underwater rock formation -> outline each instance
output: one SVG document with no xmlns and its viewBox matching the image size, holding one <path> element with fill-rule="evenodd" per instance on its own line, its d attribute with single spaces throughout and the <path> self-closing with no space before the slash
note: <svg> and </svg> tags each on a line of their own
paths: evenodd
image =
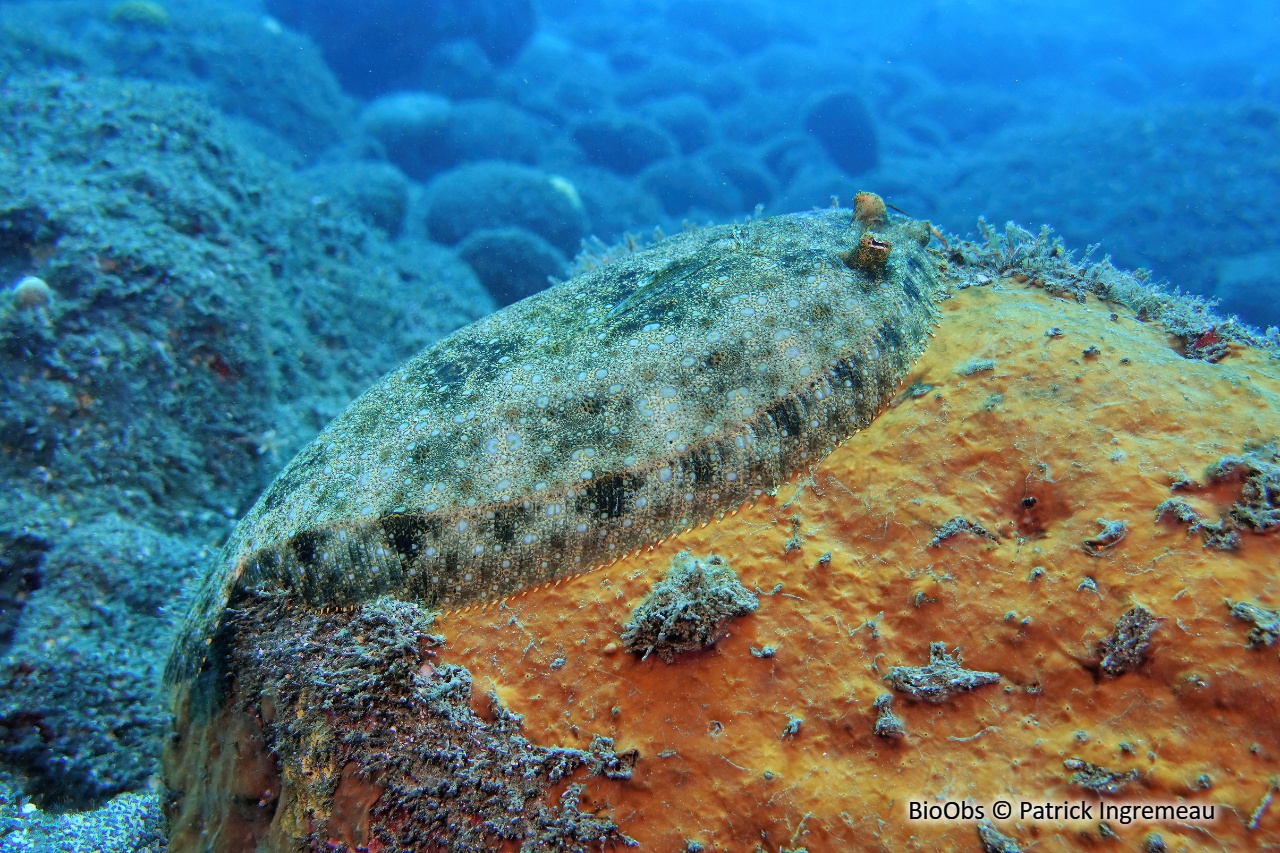
<svg viewBox="0 0 1280 853">
<path fill-rule="evenodd" d="M 0 2 L 0 68 L 6 76 L 45 76 L 56 69 L 93 80 L 105 77 L 116 90 L 128 89 L 115 79 L 144 80 L 196 89 L 226 115 L 243 117 L 270 131 L 263 143 L 273 155 L 287 161 L 298 154 L 310 156 L 350 138 L 352 104 L 311 41 L 236 3 L 209 4 L 191 0 L 100 2 L 96 0 L 61 0 L 51 2 Z"/>
<path fill-rule="evenodd" d="M 515 106 L 496 100 L 476 100 L 454 103 L 438 95 L 425 92 L 411 91 L 391 94 L 378 98 L 367 105 L 360 115 L 360 126 L 382 146 L 388 159 L 413 179 L 425 181 L 460 164 L 489 160 L 528 164 L 537 163 L 553 135 L 546 122 Z"/>
<path fill-rule="evenodd" d="M 351 93 L 365 96 L 414 87 L 425 71 L 424 49 L 458 40 L 470 40 L 497 64 L 512 61 L 533 33 L 538 20 L 531 0 L 432 0 L 428 2 L 403 3 L 398 0 L 368 0 L 360 4 L 318 4 L 308 0 L 266 0 L 267 11 L 284 23 L 310 36 L 321 49 L 331 69 Z"/>
<path fill-rule="evenodd" d="M 659 201 L 668 215 L 675 216 L 691 211 L 706 212 L 723 217 L 743 208 L 742 197 L 726 178 L 699 158 L 675 157 L 661 160 L 647 167 L 638 177 L 641 186 Z"/>
<path fill-rule="evenodd" d="M 475 230 L 457 245 L 457 254 L 468 264 L 499 306 L 511 304 L 545 289 L 552 278 L 563 278 L 570 264 L 562 253 L 539 236 L 523 228 L 509 226 Z"/>
<path fill-rule="evenodd" d="M 593 116 L 578 123 L 573 129 L 572 138 L 582 149 L 589 162 L 623 175 L 634 175 L 652 163 L 673 155 L 679 147 L 676 140 L 663 129 L 636 117 L 619 112 Z"/>
<path fill-rule="evenodd" d="M 1105 250 L 1121 265 L 1148 268 L 1185 290 L 1221 300 L 1221 313 L 1236 313 L 1259 328 L 1280 324 L 1280 308 L 1274 299 L 1278 265 L 1274 221 L 1280 196 L 1280 175 L 1263 164 L 1280 143 L 1280 111 L 1272 104 L 1234 103 L 1226 105 L 1167 106 L 1114 114 L 1082 116 L 1053 128 L 1011 130 L 974 152 L 951 159 L 938 179 L 936 202 L 924 207 L 941 222 L 966 222 L 981 214 L 1000 221 L 1049 222 L 1075 246 L 1105 237 Z M 917 105 L 917 115 L 929 111 Z"/>
<path fill-rule="evenodd" d="M 569 851 L 628 836 L 650 849 L 902 848 L 925 839 L 934 849 L 974 849 L 976 832 L 1015 846 L 1031 838 L 1024 825 L 910 822 L 907 800 L 1076 797 L 1104 773 L 1137 799 L 1220 803 L 1254 819 L 1218 818 L 1214 837 L 1238 847 L 1280 842 L 1280 816 L 1266 813 L 1280 733 L 1265 721 L 1280 675 L 1222 597 L 1274 607 L 1267 581 L 1279 547 L 1271 532 L 1242 528 L 1237 551 L 1214 550 L 1154 513 L 1174 487 L 1207 518 L 1254 501 L 1222 459 L 1280 435 L 1280 385 L 1271 351 L 1223 324 L 1221 359 L 1194 358 L 1183 337 L 1209 316 L 1102 264 L 1082 270 L 1054 244 L 1010 230 L 1007 243 L 923 249 L 929 229 L 897 219 L 874 236 L 891 246 L 882 272 L 849 263 L 867 231 L 843 209 L 691 232 L 608 264 L 485 320 L 393 371 L 296 460 L 241 526 L 213 571 L 170 671 L 178 716 L 165 758 L 175 850 L 403 847 L 465 849 L 473 837 Z M 724 555 L 759 607 L 729 623 L 713 648 L 665 661 L 625 653 L 620 628 L 680 552 Z M 548 754 L 566 755 L 556 774 L 514 795 L 489 778 L 490 799 L 466 799 L 509 754 L 478 763 L 464 732 L 498 728 L 515 738 L 514 714 L 537 767 Z M 885 674 L 910 688 L 922 647 L 945 642 L 935 660 L 981 688 L 887 709 Z M 458 725 L 457 785 L 431 774 L 440 758 L 433 732 Z M 1127 535 L 1096 554 L 1082 549 L 1102 518 L 1125 521 Z M 1034 829 L 1072 846 L 1103 829 L 1047 821 Z M 713 428 L 716 453 L 702 453 L 684 432 L 686 411 Z M 1165 839 L 1196 843 L 1196 827 L 1160 824 Z M 968 520 L 970 534 L 934 539 L 948 518 Z M 610 382 L 623 386 L 630 405 L 610 404 Z M 1139 838 L 1150 822 L 1106 829 Z M 692 370 L 688 401 L 673 380 Z M 429 637 L 423 610 L 441 607 Z M 965 671 L 944 652 L 961 646 Z"/>
<path fill-rule="evenodd" d="M 807 109 L 804 119 L 805 130 L 820 143 L 833 162 L 849 175 L 855 176 L 874 169 L 879 163 L 878 143 L 873 119 L 866 107 L 856 93 L 846 90 L 829 93 L 815 100 Z"/>
<path fill-rule="evenodd" d="M 454 246 L 476 231 L 511 226 L 521 227 L 541 237 L 565 255 L 573 256 L 587 232 L 587 224 L 582 202 L 573 184 L 562 177 L 519 164 L 496 161 L 486 161 L 462 166 L 441 175 L 431 186 L 423 223 L 432 240 Z"/>
<path fill-rule="evenodd" d="M 523 718 L 526 738 L 581 747 L 600 734 L 642 754 L 629 783 L 587 780 L 583 799 L 609 800 L 620 829 L 647 849 L 681 849 L 688 838 L 713 851 L 764 848 L 980 850 L 974 824 L 908 821 L 907 800 L 1076 799 L 1086 764 L 1133 777 L 1125 800 L 1220 804 L 1211 832 L 1224 849 L 1254 849 L 1280 840 L 1280 814 L 1264 807 L 1280 750 L 1270 706 L 1280 685 L 1274 650 L 1277 600 L 1272 579 L 1280 544 L 1274 534 L 1241 529 L 1238 551 L 1215 550 L 1173 520 L 1155 522 L 1153 508 L 1175 493 L 1215 520 L 1250 502 L 1244 480 L 1214 481 L 1222 459 L 1280 431 L 1280 382 L 1272 353 L 1241 347 L 1217 364 L 1183 358 L 1166 333 L 1115 302 L 1053 298 L 1031 282 L 994 278 L 943 303 L 940 326 L 889 408 L 807 474 L 744 510 L 602 570 L 509 600 L 503 606 L 445 614 L 434 628 L 447 639 L 440 658 L 468 667 L 478 690 L 493 689 Z M 756 613 L 736 619 L 714 649 L 669 664 L 624 653 L 618 627 L 681 551 L 722 554 L 761 602 Z M 932 705 L 897 693 L 890 717 L 883 712 L 889 671 L 919 665 L 933 641 L 962 648 L 965 669 L 1001 674 L 1001 681 Z M 1099 824 L 994 821 L 1022 849 L 1053 839 L 1069 850 L 1102 839 Z M 1109 824 L 1134 849 L 1155 830 L 1171 850 L 1203 842 L 1197 825 Z M 1106 554 L 1091 556 L 1079 544 L 1097 533 L 1097 517 L 1128 519 L 1129 535 Z M 929 546 L 940 526 L 961 516 L 993 537 L 963 533 Z M 955 369 L 976 357 L 994 360 L 994 369 L 966 376 Z M 805 721 L 793 738 L 778 735 L 792 717 Z"/>
<path fill-rule="evenodd" d="M 643 105 L 642 112 L 662 126 L 678 143 L 681 153 L 688 155 L 702 149 L 714 141 L 717 133 L 715 121 L 710 110 L 704 100 L 694 95 L 679 95 L 652 101 Z"/>
<path fill-rule="evenodd" d="M 255 152 L 236 128 L 190 88 L 55 73 L 5 77 L 6 110 L 0 111 L 0 568 L 0 783 L 16 778 L 23 793 L 51 811 L 93 808 L 120 791 L 145 789 L 154 771 L 169 713 L 156 676 L 185 606 L 180 592 L 203 561 L 200 546 L 220 539 L 236 509 L 252 500 L 286 459 L 375 378 L 420 348 L 493 308 L 467 265 L 438 244 L 392 244 L 337 197 L 317 193 L 310 177 L 295 179 Z M 384 210 L 398 221 L 394 198 L 382 204 L 377 181 L 365 179 L 363 214 Z"/>
<path fill-rule="evenodd" d="M 95 805 L 120 792 L 144 788 L 155 771 L 156 747 L 168 725 L 167 709 L 155 689 L 157 664 L 171 641 L 171 627 L 162 616 L 175 584 L 194 582 L 207 556 L 181 540 L 115 516 L 78 524 L 37 557 L 31 553 L 38 542 L 0 542 L 6 557 L 0 565 L 0 577 L 8 574 L 9 564 L 26 551 L 25 567 L 34 571 L 25 589 L 15 590 L 22 614 L 11 640 L 0 643 L 0 672 L 4 673 L 5 689 L 0 696 L 0 768 L 21 773 L 28 791 L 40 797 L 47 808 L 74 809 Z"/>
</svg>

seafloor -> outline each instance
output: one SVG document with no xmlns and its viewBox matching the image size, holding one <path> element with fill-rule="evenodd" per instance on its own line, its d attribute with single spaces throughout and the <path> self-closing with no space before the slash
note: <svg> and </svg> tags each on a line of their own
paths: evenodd
<svg viewBox="0 0 1280 853">
<path fill-rule="evenodd" d="M 946 233 L 970 231 L 979 217 L 1050 223 L 1076 248 L 1098 243 L 1123 268 L 1145 267 L 1173 285 L 1212 298 L 1260 329 L 1277 323 L 1280 77 L 1251 56 L 1205 53 L 1197 65 L 1173 47 L 1145 46 L 1141 63 L 1103 59 L 1083 34 L 1051 70 L 1026 66 L 1042 33 L 1032 21 L 980 57 L 964 46 L 975 25 L 944 3 L 894 23 L 832 14 L 825 29 L 762 4 L 622 2 L 588 15 L 585 4 L 512 0 L 438 4 L 454 14 L 410 22 L 421 49 L 405 56 L 390 47 L 397 34 L 359 20 L 316 20 L 304 1 L 4 0 L 0 5 L 0 529 L 0 846 L 7 850 L 163 850 L 156 768 L 169 714 L 158 677 L 190 593 L 234 523 L 294 453 L 377 377 L 452 331 L 604 257 L 623 236 L 699 223 L 808 209 L 866 188 Z M 1009 90 L 999 69 L 1026 81 Z M 1179 4 L 1171 19 L 1195 20 Z"/>
</svg>

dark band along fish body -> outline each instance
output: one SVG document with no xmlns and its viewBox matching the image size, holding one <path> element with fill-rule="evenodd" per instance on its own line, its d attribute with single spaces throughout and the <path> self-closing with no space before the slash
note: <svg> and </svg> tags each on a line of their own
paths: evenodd
<svg viewBox="0 0 1280 853">
<path fill-rule="evenodd" d="M 202 589 L 168 668 L 171 682 L 194 676 L 236 588 L 291 592 L 314 608 L 348 606 L 385 593 L 443 610 L 496 601 L 523 590 L 597 567 L 752 501 L 812 466 L 876 416 L 925 346 L 942 292 L 938 258 L 927 249 L 928 224 L 851 219 L 849 211 L 836 209 L 692 230 L 611 261 L 466 327 L 393 370 L 352 404 L 287 466 L 238 526 Z"/>
</svg>

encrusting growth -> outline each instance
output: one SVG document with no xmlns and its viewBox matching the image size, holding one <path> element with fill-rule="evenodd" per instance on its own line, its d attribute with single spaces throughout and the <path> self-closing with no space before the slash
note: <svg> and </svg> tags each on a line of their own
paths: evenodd
<svg viewBox="0 0 1280 853">
<path fill-rule="evenodd" d="M 947 644 L 942 642 L 932 642 L 929 649 L 929 664 L 924 666 L 893 666 L 883 679 L 894 689 L 915 699 L 931 703 L 941 703 L 982 686 L 998 683 L 1001 678 L 1000 673 L 968 670 L 960 666 L 957 648 L 957 658 L 947 653 Z"/>
<path fill-rule="evenodd" d="M 1107 677 L 1116 677 L 1135 668 L 1144 661 L 1150 649 L 1150 637 L 1160 622 L 1149 610 L 1141 605 L 1134 605 L 1118 620 L 1111 636 L 1099 641 L 1100 669 Z"/>
<path fill-rule="evenodd" d="M 1208 831 L 1232 850 L 1278 842 L 1270 784 L 1280 743 L 1269 704 L 1276 691 L 1274 574 L 1263 444 L 1280 434 L 1280 386 L 1269 351 L 1243 331 L 1103 265 L 1080 266 L 1050 241 L 1012 228 L 982 247 L 950 239 L 941 253 L 920 246 L 925 229 L 896 218 L 875 234 L 893 244 L 883 276 L 862 275 L 841 260 L 870 230 L 844 210 L 694 232 L 610 259 L 549 295 L 543 315 L 505 313 L 385 379 L 289 470 L 230 545 L 170 671 L 179 703 L 164 762 L 174 850 L 477 849 L 477 845 L 571 850 L 637 842 L 645 849 L 1018 849 L 1019 844 L 1095 847 L 1104 830 L 1052 820 L 1029 824 L 912 823 L 901 816 L 906 798 L 947 796 L 979 803 L 1028 791 L 1052 800 L 1114 790 L 1145 803 L 1207 796 L 1242 819 L 1219 819 Z M 659 603 L 661 575 L 701 554 L 701 591 L 722 589 L 730 606 L 692 618 L 670 665 L 642 659 L 696 596 L 676 591 Z M 1236 550 L 1211 549 L 1152 512 L 1170 490 L 1200 517 L 1227 518 L 1241 504 Z M 1155 828 L 1168 850 L 1204 843 L 1201 825 L 1139 823 L 1107 829 L 1136 850 Z M 1193 357 L 1181 337 L 1204 321 L 1224 342 L 1220 359 Z M 1159 472 L 1205 469 L 1242 444 L 1254 460 L 1219 466 L 1203 487 Z M 967 668 L 940 643 L 922 666 L 898 666 L 939 636 L 965 648 Z M 713 426 L 703 444 L 666 431 Z M 724 617 L 750 596 L 761 603 L 750 615 Z M 999 366 L 966 374 L 955 367 L 984 358 Z M 530 337 L 506 321 L 556 326 Z M 636 628 L 630 654 L 618 633 L 630 617 Z M 928 348 L 913 361 L 906 354 L 933 329 Z M 1131 602 L 1159 603 L 1157 621 Z"/>
<path fill-rule="evenodd" d="M 648 596 L 638 605 L 625 626 L 621 637 L 624 648 L 645 658 L 655 652 L 669 665 L 678 654 L 710 647 L 719 639 L 729 619 L 750 614 L 758 608 L 758 597 L 744 587 L 723 559 L 714 555 L 702 559 L 682 552 L 673 561 L 665 577 L 653 587 Z"/>
</svg>

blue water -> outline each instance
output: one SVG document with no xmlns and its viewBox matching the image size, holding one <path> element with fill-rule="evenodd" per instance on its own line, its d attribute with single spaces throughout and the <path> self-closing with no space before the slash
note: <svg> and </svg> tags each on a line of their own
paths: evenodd
<svg viewBox="0 0 1280 853">
<path fill-rule="evenodd" d="M 769 213 L 799 210 L 866 187 L 880 192 L 897 207 L 957 232 L 969 232 L 977 217 L 1052 225 L 1078 248 L 1097 243 L 1122 266 L 1147 268 L 1174 285 L 1221 300 L 1223 307 L 1262 327 L 1280 321 L 1264 292 L 1276 282 L 1277 238 L 1269 227 L 1278 179 L 1269 153 L 1276 141 L 1275 109 L 1280 98 L 1276 15 L 1264 2 L 1232 4 L 1227 13 L 1209 3 L 1059 2 L 751 3 L 734 2 L 610 3 L 439 3 L 419 15 L 392 12 L 402 3 L 374 3 L 372 16 L 342 10 L 345 5 L 277 0 L 267 8 L 282 21 L 313 34 L 345 88 L 368 100 L 406 91 L 428 92 L 490 113 L 460 118 L 462 141 L 435 149 L 431 132 L 403 151 L 402 136 L 387 140 L 389 158 L 425 183 L 462 161 L 483 158 L 516 160 L 566 175 L 585 188 L 588 232 L 610 242 L 621 228 L 641 229 L 653 222 L 724 220 L 762 206 Z M 377 125 L 383 139 L 406 129 Z"/>
<path fill-rule="evenodd" d="M 0 0 L 0 409 L 0 803 L 0 848 L 159 850 L 156 797 L 148 786 L 167 715 L 154 680 L 190 587 L 233 522 L 291 454 L 381 373 L 457 327 L 569 275 L 578 251 L 695 224 L 823 207 L 866 189 L 946 233 L 973 234 L 978 220 L 1052 226 L 1078 252 L 1095 245 L 1118 264 L 1211 299 L 1260 329 L 1280 321 L 1280 19 L 1271 0 L 1127 2 L 619 0 L 588 4 L 571 0 L 223 0 Z"/>
</svg>

